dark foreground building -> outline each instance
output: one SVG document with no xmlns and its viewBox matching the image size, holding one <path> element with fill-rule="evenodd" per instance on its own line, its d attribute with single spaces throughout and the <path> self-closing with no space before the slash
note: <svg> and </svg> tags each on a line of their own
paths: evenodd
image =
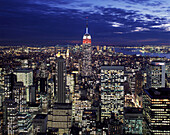
<svg viewBox="0 0 170 135">
<path fill-rule="evenodd" d="M 170 134 L 170 88 L 161 88 L 157 89 L 151 88 L 150 89 L 144 90 L 143 99 L 143 107 L 144 123 L 143 134 L 146 135 L 154 135 L 158 134 L 162 135 L 166 135 Z"/>
</svg>

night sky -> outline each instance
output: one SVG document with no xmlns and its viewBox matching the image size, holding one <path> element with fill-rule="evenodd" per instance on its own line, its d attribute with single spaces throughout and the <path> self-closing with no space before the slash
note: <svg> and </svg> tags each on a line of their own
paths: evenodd
<svg viewBox="0 0 170 135">
<path fill-rule="evenodd" d="M 85 32 L 86 21 L 86 17 L 88 17 L 89 27 L 89 32 L 92 37 L 92 45 L 161 45 L 170 45 L 170 0 L 99 0 L 84 0 L 86 1 L 78 0 L 0 0 L 0 45 L 41 45 L 74 44 L 81 44 L 83 35 Z"/>
</svg>

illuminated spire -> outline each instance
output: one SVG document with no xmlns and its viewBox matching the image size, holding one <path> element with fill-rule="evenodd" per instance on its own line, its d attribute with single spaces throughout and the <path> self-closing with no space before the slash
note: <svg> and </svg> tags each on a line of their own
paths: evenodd
<svg viewBox="0 0 170 135">
<path fill-rule="evenodd" d="M 86 17 L 86 34 L 88 34 L 88 17 Z"/>
</svg>

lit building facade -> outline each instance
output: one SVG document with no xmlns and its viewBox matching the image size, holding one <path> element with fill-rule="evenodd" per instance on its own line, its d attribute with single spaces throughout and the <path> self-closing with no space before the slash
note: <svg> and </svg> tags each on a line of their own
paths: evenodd
<svg viewBox="0 0 170 135">
<path fill-rule="evenodd" d="M 67 82 L 66 80 L 67 83 L 66 83 L 69 90 L 70 91 L 66 93 L 68 94 L 66 95 L 68 100 L 70 100 L 66 102 L 72 102 L 73 100 L 74 92 L 74 88 L 75 84 L 74 81 L 75 83 L 74 78 L 74 74 L 67 74 L 67 80 L 66 78 Z"/>
<path fill-rule="evenodd" d="M 161 88 L 157 89 L 152 88 L 144 90 L 143 99 L 143 111 L 144 121 L 143 130 L 143 134 L 148 135 L 155 135 L 157 134 L 162 135 L 166 135 L 170 134 L 170 97 L 170 88 Z"/>
<path fill-rule="evenodd" d="M 83 111 L 82 124 L 82 132 L 85 134 L 91 134 L 95 135 L 96 133 L 96 120 L 97 122 L 96 110 L 85 110 Z"/>
<path fill-rule="evenodd" d="M 151 87 L 156 88 L 161 88 L 165 87 L 165 62 L 152 62 L 149 66 L 147 70 L 148 70 L 147 81 L 147 88 L 153 88 Z"/>
<path fill-rule="evenodd" d="M 72 104 L 70 103 L 55 103 L 52 109 L 48 115 L 48 131 L 49 131 L 55 134 L 57 133 L 60 134 L 65 134 L 63 133 L 69 134 L 69 130 L 71 127 L 72 110 Z"/>
<path fill-rule="evenodd" d="M 5 73 L 3 68 L 0 68 L 0 112 L 1 112 L 3 105 L 3 103 L 5 99 L 5 93 L 4 80 Z"/>
<path fill-rule="evenodd" d="M 4 85 L 5 99 L 7 99 L 11 98 L 12 92 L 14 85 L 17 80 L 17 79 L 16 75 L 15 75 L 11 73 L 12 74 L 8 74 L 4 76 Z"/>
<path fill-rule="evenodd" d="M 26 89 L 24 85 L 23 87 L 23 82 L 16 82 L 13 88 L 13 97 L 18 106 L 19 110 L 19 112 L 26 112 L 26 105 L 27 107 L 26 98 Z"/>
<path fill-rule="evenodd" d="M 91 102 L 88 100 L 82 100 L 78 99 L 78 100 L 73 101 L 73 105 L 72 110 L 73 108 L 72 113 L 73 113 L 72 116 L 74 118 L 75 122 L 79 124 L 79 125 L 77 126 L 82 127 L 82 122 L 83 114 L 84 110 L 91 109 Z"/>
<path fill-rule="evenodd" d="M 33 84 L 33 70 L 31 69 L 17 69 L 19 70 L 15 70 L 14 73 L 17 77 L 17 81 L 19 82 L 23 82 L 23 84 L 26 88 L 26 93 L 27 97 L 26 98 L 27 102 L 29 102 L 29 86 L 32 86 Z"/>
<path fill-rule="evenodd" d="M 103 120 L 105 118 L 111 118 L 111 114 L 113 113 L 116 114 L 116 118 L 123 120 L 123 116 L 124 100 L 124 66 L 102 66 L 101 69 L 101 120 Z"/>
<path fill-rule="evenodd" d="M 18 116 L 18 130 L 19 134 L 30 134 L 32 131 L 32 116 L 28 113 L 19 113 Z"/>
<path fill-rule="evenodd" d="M 4 104 L 4 124 L 6 128 L 7 134 L 9 135 L 13 135 L 18 134 L 18 107 L 16 102 L 13 101 L 15 100 L 8 99 L 10 100 L 6 100 Z"/>
</svg>

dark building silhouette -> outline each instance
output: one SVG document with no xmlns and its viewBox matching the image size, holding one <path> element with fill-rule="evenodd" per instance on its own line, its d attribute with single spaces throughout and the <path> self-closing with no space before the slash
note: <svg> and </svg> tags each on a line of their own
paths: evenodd
<svg viewBox="0 0 170 135">
<path fill-rule="evenodd" d="M 62 57 L 58 57 L 60 58 L 57 58 L 56 69 L 56 75 L 54 79 L 55 79 L 54 82 L 55 83 L 54 87 L 56 95 L 57 100 L 55 100 L 59 103 L 65 103 L 66 97 L 66 91 L 65 93 L 66 89 L 65 91 L 66 85 L 66 71 L 64 59 Z"/>
<path fill-rule="evenodd" d="M 40 78 L 40 92 L 43 93 L 47 93 L 47 78 Z"/>
<path fill-rule="evenodd" d="M 48 115 L 44 114 L 38 114 L 34 117 L 33 122 L 33 127 L 34 131 L 33 129 L 34 134 L 40 133 L 44 134 L 42 133 L 46 133 L 47 127 Z"/>
</svg>

